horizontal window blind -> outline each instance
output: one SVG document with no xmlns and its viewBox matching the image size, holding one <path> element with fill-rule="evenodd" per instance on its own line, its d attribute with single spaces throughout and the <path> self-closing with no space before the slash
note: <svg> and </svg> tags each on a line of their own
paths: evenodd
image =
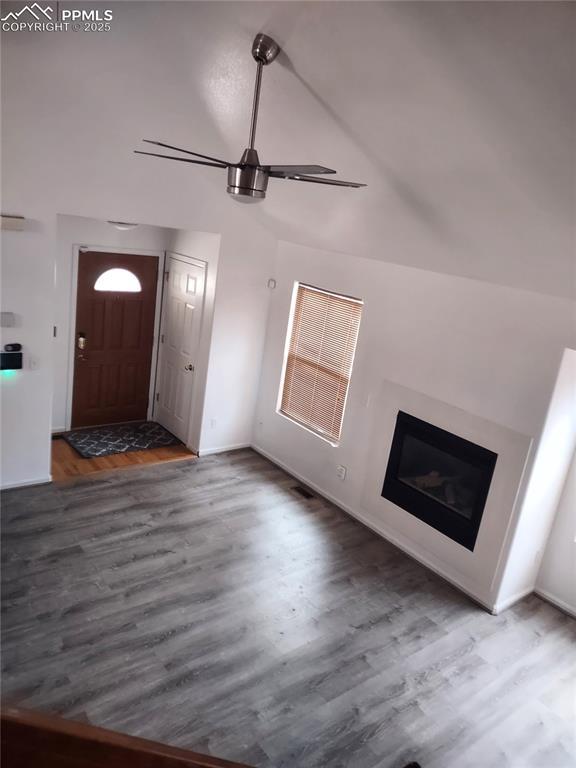
<svg viewBox="0 0 576 768">
<path fill-rule="evenodd" d="M 363 305 L 359 300 L 335 294 L 299 283 L 295 302 L 281 398 L 280 412 L 331 441 L 339 441 Z"/>
</svg>

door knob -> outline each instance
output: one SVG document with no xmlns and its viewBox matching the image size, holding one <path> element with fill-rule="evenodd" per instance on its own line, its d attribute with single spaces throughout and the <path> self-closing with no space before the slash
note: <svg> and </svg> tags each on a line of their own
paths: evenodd
<svg viewBox="0 0 576 768">
<path fill-rule="evenodd" d="M 192 363 L 187 364 L 189 365 L 184 366 L 184 370 L 189 371 L 194 371 L 194 367 Z"/>
<path fill-rule="evenodd" d="M 79 350 L 84 350 L 86 347 L 86 337 L 84 333 L 80 332 L 79 334 L 78 332 L 77 342 L 77 346 Z"/>
</svg>

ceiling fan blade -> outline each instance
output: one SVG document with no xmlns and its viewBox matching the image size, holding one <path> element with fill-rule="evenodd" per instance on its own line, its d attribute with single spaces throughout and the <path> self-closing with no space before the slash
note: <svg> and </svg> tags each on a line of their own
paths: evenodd
<svg viewBox="0 0 576 768">
<path fill-rule="evenodd" d="M 177 147 L 160 142 L 151 140 L 144 140 L 143 141 L 157 146 L 178 151 L 198 157 L 207 160 L 217 163 L 219 163 L 225 166 L 229 166 L 231 164 L 226 161 L 216 158 Z"/>
<path fill-rule="evenodd" d="M 270 176 L 278 178 L 284 178 L 290 180 L 295 180 L 314 183 L 347 187 L 358 188 L 367 186 L 366 184 L 332 179 L 325 179 L 299 174 L 287 176 L 280 174 L 270 173 Z"/>
<path fill-rule="evenodd" d="M 134 153 L 139 154 L 152 156 L 167 159 L 188 163 L 201 165 L 206 166 L 222 168 L 227 168 L 227 165 L 220 163 L 216 163 L 190 159 L 173 156 L 169 156 L 156 153 L 147 152 L 143 151 L 135 150 Z"/>
<path fill-rule="evenodd" d="M 296 174 L 332 174 L 337 172 L 332 169 L 317 165 L 272 165 L 267 167 L 272 174 L 279 176 L 289 177 Z"/>
</svg>

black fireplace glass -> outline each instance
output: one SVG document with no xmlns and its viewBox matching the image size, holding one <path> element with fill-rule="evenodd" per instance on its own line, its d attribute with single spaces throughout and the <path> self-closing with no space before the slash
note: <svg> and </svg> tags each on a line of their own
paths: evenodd
<svg viewBox="0 0 576 768">
<path fill-rule="evenodd" d="M 443 504 L 455 512 L 470 520 L 473 514 L 474 501 L 480 489 L 482 474 L 480 469 L 408 433 L 403 440 L 398 474 L 400 481 Z"/>
<path fill-rule="evenodd" d="M 497 457 L 495 453 L 422 420 L 400 411 L 398 415 L 382 493 L 383 496 L 469 549 L 473 551 Z"/>
</svg>

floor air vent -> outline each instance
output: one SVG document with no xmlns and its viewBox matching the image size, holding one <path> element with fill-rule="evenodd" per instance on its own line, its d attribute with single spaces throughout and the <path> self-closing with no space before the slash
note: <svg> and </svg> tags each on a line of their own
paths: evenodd
<svg viewBox="0 0 576 768">
<path fill-rule="evenodd" d="M 314 498 L 314 494 L 311 490 L 306 487 L 301 485 L 297 485 L 292 488 L 293 492 L 294 491 L 306 499 Z"/>
</svg>

